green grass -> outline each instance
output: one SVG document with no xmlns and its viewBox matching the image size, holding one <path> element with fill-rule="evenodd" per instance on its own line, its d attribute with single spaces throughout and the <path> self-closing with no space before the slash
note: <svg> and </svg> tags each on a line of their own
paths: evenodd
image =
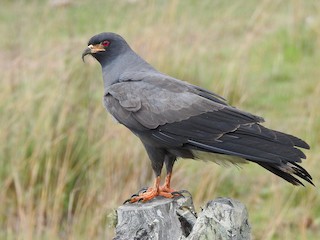
<svg viewBox="0 0 320 240">
<path fill-rule="evenodd" d="M 158 69 L 168 74 L 212 90 L 226 98 L 235 106 L 265 117 L 267 126 L 296 135 L 306 140 L 312 146 L 303 165 L 313 175 L 315 184 L 319 185 L 320 174 L 318 170 L 320 119 L 319 111 L 320 101 L 319 63 L 320 59 L 320 19 L 317 13 L 320 9 L 318 1 L 208 1 L 175 0 L 171 1 L 115 1 L 84 1 L 74 1 L 68 6 L 53 7 L 46 1 L 2 1 L 0 11 L 0 124 L 0 239 L 111 239 L 114 229 L 105 227 L 113 222 L 107 216 L 129 196 L 143 186 L 153 183 L 153 177 L 149 161 L 139 140 L 123 127 L 115 123 L 105 111 L 101 102 L 103 91 L 100 66 L 88 57 L 86 65 L 81 62 L 81 54 L 90 36 L 103 31 L 112 31 L 122 34 L 137 52 Z M 176 189 L 188 189 L 194 196 L 195 205 L 198 209 L 208 201 L 219 196 L 224 196 L 239 199 L 248 207 L 254 239 L 317 239 L 320 234 L 320 193 L 318 187 L 294 187 L 253 164 L 246 165 L 241 168 L 225 168 L 209 163 L 180 160 L 175 167 L 173 184 Z"/>
</svg>

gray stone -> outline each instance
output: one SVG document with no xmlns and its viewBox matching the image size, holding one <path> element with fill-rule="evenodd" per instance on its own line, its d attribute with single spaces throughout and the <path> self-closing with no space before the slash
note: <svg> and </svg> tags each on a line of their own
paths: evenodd
<svg viewBox="0 0 320 240">
<path fill-rule="evenodd" d="M 172 199 L 167 199 L 160 197 L 146 203 L 141 203 L 125 204 L 119 207 L 117 211 L 117 218 L 116 235 L 114 240 L 178 240 L 200 240 L 205 239 L 212 240 L 216 239 L 227 240 L 239 240 L 250 239 L 250 227 L 248 221 L 248 215 L 245 206 L 238 201 L 226 198 L 220 198 L 208 202 L 198 217 L 194 209 L 191 195 Z"/>
<path fill-rule="evenodd" d="M 251 239 L 250 232 L 250 226 L 248 220 L 248 214 L 245 206 L 240 202 L 232 199 L 224 198 L 219 198 L 215 200 L 208 202 L 204 210 L 200 213 L 198 218 L 188 239 L 193 240 L 200 240 L 204 239 L 217 240 L 236 240 Z"/>
</svg>

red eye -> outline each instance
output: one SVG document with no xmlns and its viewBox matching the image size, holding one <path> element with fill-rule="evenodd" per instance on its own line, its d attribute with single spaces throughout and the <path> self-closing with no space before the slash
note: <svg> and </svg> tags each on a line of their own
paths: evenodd
<svg viewBox="0 0 320 240">
<path fill-rule="evenodd" d="M 110 42 L 106 40 L 102 42 L 102 44 L 104 47 L 108 47 L 110 44 Z"/>
</svg>

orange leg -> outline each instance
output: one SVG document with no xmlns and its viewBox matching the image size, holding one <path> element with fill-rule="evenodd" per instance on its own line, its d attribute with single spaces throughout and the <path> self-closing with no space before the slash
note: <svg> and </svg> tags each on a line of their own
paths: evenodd
<svg viewBox="0 0 320 240">
<path fill-rule="evenodd" d="M 171 178 L 172 176 L 172 172 L 169 172 L 166 177 L 165 179 L 165 183 L 161 186 L 160 187 L 160 192 L 164 192 L 169 193 L 175 192 L 175 190 L 170 187 Z"/>
<path fill-rule="evenodd" d="M 153 186 L 148 188 L 147 191 L 144 192 L 138 195 L 133 197 L 129 200 L 128 201 L 132 203 L 139 201 L 146 202 L 158 196 L 162 196 L 166 198 L 172 198 L 176 195 L 171 193 L 175 192 L 176 191 L 170 188 L 170 183 L 172 174 L 170 173 L 167 174 L 164 185 L 160 187 L 160 176 L 156 177 L 155 182 Z"/>
<path fill-rule="evenodd" d="M 147 191 L 143 193 L 142 193 L 137 196 L 131 198 L 130 201 L 132 203 L 139 201 L 145 202 L 150 200 L 154 198 L 159 195 L 160 177 L 159 175 L 157 178 L 156 176 L 155 182 L 153 186 L 154 187 L 149 187 Z"/>
</svg>

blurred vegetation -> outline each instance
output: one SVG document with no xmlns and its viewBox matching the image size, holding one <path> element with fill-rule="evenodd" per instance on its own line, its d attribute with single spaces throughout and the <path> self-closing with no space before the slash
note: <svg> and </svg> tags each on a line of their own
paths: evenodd
<svg viewBox="0 0 320 240">
<path fill-rule="evenodd" d="M 91 36 L 102 31 L 112 31 L 123 35 L 137 52 L 162 72 L 207 88 L 225 97 L 232 105 L 265 117 L 267 126 L 296 135 L 306 140 L 312 146 L 303 165 L 313 175 L 315 184 L 319 186 L 320 128 L 320 67 L 320 39 L 320 1 L 292 1 L 270 0 L 204 1 L 180 0 L 165 1 L 129 0 L 63 1 L 16 1 L 2 0 L 0 11 L 0 142 L 0 239 L 111 239 L 113 235 L 110 218 L 115 208 L 141 187 L 152 183 L 153 177 L 149 161 L 138 139 L 122 126 L 114 123 L 102 106 L 103 89 L 100 66 L 89 57 L 86 65 L 81 62 L 81 54 Z M 172 183 L 176 189 L 187 189 L 193 194 L 195 203 L 198 209 L 207 201 L 221 195 L 238 199 L 248 206 L 254 239 L 318 239 L 320 235 L 320 195 L 318 187 L 295 187 L 252 164 L 239 168 L 223 168 L 211 163 L 181 160 L 176 164 Z"/>
</svg>

